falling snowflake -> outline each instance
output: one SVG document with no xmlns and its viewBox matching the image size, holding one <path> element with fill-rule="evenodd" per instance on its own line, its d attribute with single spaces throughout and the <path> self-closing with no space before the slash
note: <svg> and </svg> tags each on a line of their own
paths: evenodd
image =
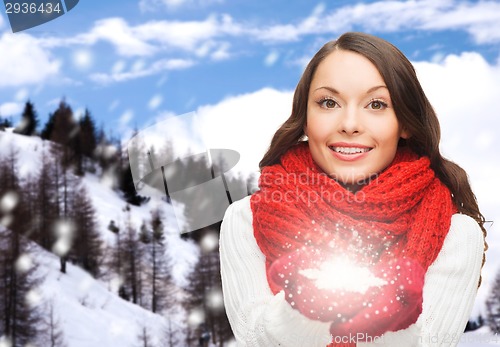
<svg viewBox="0 0 500 347">
<path fill-rule="evenodd" d="M 22 254 L 17 260 L 15 264 L 15 268 L 17 272 L 22 273 L 24 273 L 28 271 L 32 268 L 33 264 L 31 257 L 27 254 Z"/>
<path fill-rule="evenodd" d="M 52 249 L 54 253 L 60 256 L 63 256 L 67 254 L 71 248 L 72 243 L 74 236 L 75 230 L 75 226 L 73 222 L 69 220 L 60 220 L 55 224 L 54 229 L 54 233 L 56 237 L 56 241 Z"/>
<path fill-rule="evenodd" d="M 12 343 L 10 339 L 4 336 L 0 338 L 0 347 L 12 347 Z"/>
<path fill-rule="evenodd" d="M 39 305 L 41 303 L 42 299 L 42 295 L 35 289 L 33 289 L 28 292 L 25 297 L 26 301 L 30 307 L 35 307 Z"/>
<path fill-rule="evenodd" d="M 218 311 L 222 310 L 224 306 L 223 301 L 223 295 L 221 290 L 220 289 L 216 289 L 209 292 L 206 297 L 206 301 L 207 305 L 211 310 Z"/>
<path fill-rule="evenodd" d="M 202 239 L 200 243 L 201 248 L 204 253 L 206 253 L 210 252 L 214 250 L 218 247 L 219 243 L 219 241 L 218 236 L 214 233 L 207 233 Z"/>
<path fill-rule="evenodd" d="M 201 308 L 197 308 L 197 309 L 192 310 L 189 315 L 187 320 L 190 327 L 196 327 L 198 326 L 205 321 L 205 316 L 204 312 Z"/>
<path fill-rule="evenodd" d="M 9 191 L 3 195 L 0 201 L 0 212 L 2 212 L 6 214 L 11 212 L 17 205 L 19 201 L 19 197 L 17 193 L 13 191 Z"/>
</svg>

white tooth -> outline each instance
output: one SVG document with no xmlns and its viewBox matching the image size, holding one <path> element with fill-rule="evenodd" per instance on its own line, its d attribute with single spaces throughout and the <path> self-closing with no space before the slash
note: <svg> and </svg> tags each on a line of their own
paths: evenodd
<svg viewBox="0 0 500 347">
<path fill-rule="evenodd" d="M 340 153 L 347 154 L 354 154 L 367 152 L 370 149 L 366 148 L 348 147 L 332 147 L 333 150 Z"/>
</svg>

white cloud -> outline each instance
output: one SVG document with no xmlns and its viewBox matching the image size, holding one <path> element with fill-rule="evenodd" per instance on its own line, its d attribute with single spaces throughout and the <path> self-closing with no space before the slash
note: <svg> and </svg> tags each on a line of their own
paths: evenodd
<svg viewBox="0 0 500 347">
<path fill-rule="evenodd" d="M 157 50 L 154 46 L 138 38 L 133 27 L 130 27 L 126 21 L 122 18 L 113 17 L 115 18 L 108 18 L 97 21 L 89 32 L 80 34 L 73 37 L 67 38 L 48 37 L 39 39 L 40 44 L 48 48 L 76 45 L 93 45 L 101 41 L 107 42 L 114 46 L 118 54 L 124 56 L 148 56 L 154 54 Z"/>
<path fill-rule="evenodd" d="M 144 12 L 149 12 L 164 8 L 168 10 L 176 10 L 180 8 L 188 6 L 192 7 L 194 6 L 198 7 L 202 6 L 203 7 L 218 3 L 222 3 L 224 0 L 139 0 L 139 8 Z"/>
<path fill-rule="evenodd" d="M 341 7 L 328 13 L 322 5 L 317 6 L 312 14 L 297 24 L 274 25 L 266 28 L 255 28 L 252 33 L 261 40 L 283 42 L 299 40 L 301 36 L 312 34 L 322 34 L 329 33 L 337 34 L 357 28 L 371 32 L 393 32 L 401 30 L 459 30 L 463 30 L 469 33 L 477 43 L 483 43 L 500 42 L 500 3 L 493 1 L 467 2 L 460 2 L 456 0 L 422 0 L 420 1 L 380 1 L 367 4 L 363 3 Z"/>
<path fill-rule="evenodd" d="M 20 88 L 16 93 L 14 97 L 15 101 L 20 102 L 26 101 L 29 95 L 29 92 L 27 88 Z"/>
<path fill-rule="evenodd" d="M 4 117 L 7 116 L 16 116 L 21 114 L 23 110 L 24 105 L 23 103 L 15 102 L 7 102 L 0 105 L 0 116 Z"/>
<path fill-rule="evenodd" d="M 209 148 L 224 148 L 236 150 L 241 154 L 238 169 L 244 172 L 257 172 L 259 162 L 265 152 L 276 129 L 287 119 L 291 111 L 292 91 L 282 91 L 266 88 L 255 92 L 229 97 L 215 105 L 202 106 L 197 110 L 193 130 Z"/>
<path fill-rule="evenodd" d="M 120 105 L 120 101 L 116 99 L 109 105 L 108 110 L 108 111 L 112 112 L 113 111 Z"/>
<path fill-rule="evenodd" d="M 136 56 L 144 57 L 151 56 L 161 51 L 166 51 L 170 49 L 176 49 L 195 54 L 200 49 L 204 55 L 221 48 L 213 40 L 219 37 L 242 35 L 244 31 L 243 27 L 235 23 L 229 15 L 214 16 L 214 15 L 200 21 L 151 21 L 134 26 L 130 25 L 124 18 L 108 18 L 97 21 L 89 32 L 80 34 L 70 38 L 42 38 L 38 41 L 45 47 L 49 48 L 74 45 L 93 45 L 101 41 L 110 43 L 119 55 L 127 57 Z M 209 42 L 210 46 L 205 46 L 205 53 L 202 48 Z"/>
<path fill-rule="evenodd" d="M 146 63 L 143 59 L 139 59 L 135 61 L 132 66 L 131 69 L 132 72 L 139 72 L 143 70 L 146 64 Z"/>
<path fill-rule="evenodd" d="M 87 49 L 77 49 L 73 54 L 73 64 L 78 68 L 83 70 L 89 68 L 93 65 L 94 59 L 93 55 L 91 51 Z"/>
<path fill-rule="evenodd" d="M 131 137 L 134 131 L 130 124 L 131 121 L 134 117 L 134 111 L 130 109 L 128 109 L 123 112 L 119 118 L 118 123 L 118 131 L 122 134 L 123 138 L 127 138 L 127 139 Z"/>
<path fill-rule="evenodd" d="M 41 47 L 36 39 L 27 34 L 21 33 L 12 34 L 8 33 L 4 33 L 0 39 L 0 87 L 23 86 L 33 84 L 39 84 L 59 74 L 61 65 L 61 62 L 51 56 L 51 54 Z"/>
<path fill-rule="evenodd" d="M 211 59 L 215 60 L 216 61 L 220 61 L 229 59 L 231 55 L 229 52 L 230 44 L 226 42 L 225 42 L 221 44 L 220 44 L 218 48 L 210 55 Z"/>
<path fill-rule="evenodd" d="M 272 66 L 276 63 L 279 58 L 279 53 L 276 51 L 272 51 L 265 57 L 264 61 L 264 65 L 268 66 L 268 67 Z"/>
<path fill-rule="evenodd" d="M 229 35 L 231 36 L 243 34 L 243 27 L 235 23 L 230 16 L 226 15 L 218 16 L 213 15 L 202 21 L 153 21 L 135 27 L 134 31 L 139 38 L 143 40 L 155 42 L 165 47 L 172 47 L 182 49 L 188 51 L 195 51 L 203 44 L 209 40 L 219 37 Z"/>
<path fill-rule="evenodd" d="M 142 62 L 139 64 L 136 62 L 130 71 L 125 71 L 117 73 L 113 72 L 111 74 L 101 73 L 95 73 L 90 75 L 90 79 L 101 84 L 107 84 L 115 82 L 122 82 L 134 79 L 153 75 L 162 71 L 186 69 L 194 65 L 196 63 L 192 60 L 176 59 L 163 59 L 155 62 L 149 66 L 145 66 Z"/>
<path fill-rule="evenodd" d="M 150 110 L 154 110 L 158 108 L 161 104 L 163 102 L 163 98 L 161 95 L 157 94 L 152 97 L 148 103 L 148 107 Z"/>
<path fill-rule="evenodd" d="M 296 25 L 290 24 L 285 24 L 275 25 L 265 28 L 253 28 L 250 32 L 259 39 L 265 41 L 280 42 L 297 41 L 302 35 L 321 32 L 321 28 L 326 26 L 326 22 L 323 17 L 324 17 L 325 6 L 321 4 L 315 7 L 310 15 Z"/>
<path fill-rule="evenodd" d="M 113 66 L 112 69 L 112 73 L 114 74 L 118 74 L 122 72 L 125 68 L 126 67 L 126 63 L 122 60 L 118 60 Z"/>
</svg>

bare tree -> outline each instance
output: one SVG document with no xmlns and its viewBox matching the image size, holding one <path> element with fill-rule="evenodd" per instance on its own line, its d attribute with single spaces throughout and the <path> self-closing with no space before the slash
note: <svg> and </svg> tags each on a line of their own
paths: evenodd
<svg viewBox="0 0 500 347">
<path fill-rule="evenodd" d="M 44 326 L 45 338 L 44 345 L 50 347 L 67 347 L 68 345 L 65 340 L 63 330 L 61 329 L 61 325 L 54 308 L 54 301 L 50 300 L 46 305 L 45 311 L 46 310 L 44 322 Z"/>
<path fill-rule="evenodd" d="M 152 340 L 152 339 L 148 330 L 146 326 L 143 326 L 138 336 L 139 344 L 136 346 L 141 347 L 153 347 Z"/>
</svg>

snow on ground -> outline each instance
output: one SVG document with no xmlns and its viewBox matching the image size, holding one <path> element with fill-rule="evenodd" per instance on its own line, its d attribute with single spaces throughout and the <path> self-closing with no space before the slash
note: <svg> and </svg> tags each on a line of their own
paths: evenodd
<svg viewBox="0 0 500 347">
<path fill-rule="evenodd" d="M 83 270 L 69 263 L 67 265 L 67 274 L 59 272 L 59 257 L 40 249 L 35 258 L 40 265 L 39 274 L 43 275 L 44 280 L 39 289 L 42 298 L 40 302 L 53 303 L 56 321 L 60 324 L 60 329 L 63 333 L 64 339 L 72 347 L 104 346 L 109 347 L 128 347 L 141 346 L 139 336 L 144 326 L 148 328 L 148 332 L 153 340 L 161 338 L 167 322 L 164 317 L 153 313 L 120 298 L 101 282 L 96 280 Z"/>
<path fill-rule="evenodd" d="M 49 303 L 53 304 L 55 313 L 65 340 L 70 347 L 104 346 L 109 347 L 128 347 L 141 346 L 138 336 L 146 326 L 154 344 L 162 338 L 167 322 L 165 318 L 119 298 L 117 294 L 118 284 L 116 279 L 110 279 L 108 283 L 95 279 L 80 268 L 68 263 L 66 275 L 59 271 L 59 258 L 53 254 L 34 246 L 37 250 L 35 257 L 40 266 L 37 275 L 44 280 L 38 289 L 38 302 L 45 305 Z M 130 222 L 138 230 L 142 222 L 150 219 L 150 211 L 159 205 L 163 211 L 167 251 L 174 263 L 173 276 L 177 285 L 182 286 L 186 283 L 186 277 L 199 257 L 199 249 L 193 242 L 182 240 L 179 231 L 183 221 L 177 219 L 170 205 L 159 201 L 151 201 L 139 207 L 130 205 Z M 86 174 L 81 181 L 89 194 L 96 212 L 96 219 L 103 241 L 112 247 L 117 236 L 108 229 L 109 221 L 114 220 L 116 225 L 123 229 L 128 218 L 124 209 L 127 205 L 119 193 L 102 182 L 96 175 Z M 20 178 L 37 175 L 41 166 L 43 148 L 48 149 L 48 142 L 36 137 L 21 136 L 13 133 L 0 131 L 0 158 L 4 158 L 12 152 L 16 153 Z M 184 327 L 182 310 L 178 305 L 173 307 L 176 312 L 169 315 L 173 329 Z"/>
</svg>

